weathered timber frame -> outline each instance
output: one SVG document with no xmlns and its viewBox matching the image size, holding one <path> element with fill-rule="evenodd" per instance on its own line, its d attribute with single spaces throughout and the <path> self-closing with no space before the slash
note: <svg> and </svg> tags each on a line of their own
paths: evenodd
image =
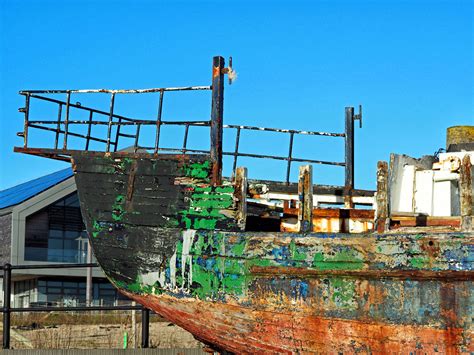
<svg viewBox="0 0 474 355">
<path fill-rule="evenodd" d="M 286 173 L 285 184 L 289 186 L 292 163 L 303 163 L 339 166 L 345 168 L 345 180 L 344 189 L 345 203 L 348 208 L 354 206 L 351 197 L 354 190 L 354 121 L 361 118 L 361 114 L 355 115 L 353 107 L 345 107 L 345 133 L 337 133 L 270 128 L 238 125 L 224 125 L 223 120 L 224 98 L 224 76 L 232 68 L 226 68 L 224 58 L 219 56 L 213 58 L 211 86 L 198 86 L 121 90 L 98 89 L 94 90 L 22 90 L 19 94 L 25 96 L 25 106 L 18 110 L 24 114 L 23 131 L 17 134 L 23 138 L 23 147 L 15 147 L 15 151 L 69 162 L 72 151 L 82 150 L 92 153 L 99 152 L 108 153 L 117 152 L 127 146 L 121 141 L 128 139 L 133 139 L 132 151 L 127 154 L 145 153 L 149 156 L 156 156 L 163 153 L 180 155 L 189 154 L 208 154 L 213 164 L 212 184 L 217 185 L 222 183 L 222 156 L 233 156 L 232 175 L 235 176 L 239 156 L 240 157 L 286 161 Z M 188 121 L 163 120 L 163 108 L 164 96 L 169 92 L 181 92 L 183 91 L 211 91 L 211 111 L 210 120 Z M 295 137 L 300 135 L 321 136 L 345 139 L 345 158 L 343 162 L 311 159 L 295 157 L 293 151 Z M 287 156 L 267 155 L 242 152 L 240 145 L 241 134 L 246 131 L 261 131 L 289 135 L 288 152 Z M 122 115 L 116 113 L 116 102 L 119 96 L 133 94 L 158 94 L 158 101 L 156 119 L 139 119 Z M 189 131 L 194 127 L 210 127 L 211 142 L 209 150 L 191 149 L 187 147 Z M 184 135 L 181 146 L 165 147 L 160 144 L 161 126 L 184 126 Z M 85 106 L 73 100 L 73 96 L 86 94 L 108 94 L 110 99 L 108 111 Z M 31 106 L 33 102 L 46 102 L 57 105 L 57 117 L 53 119 L 31 119 Z M 29 133 L 31 129 L 47 131 L 54 133 L 53 145 L 37 147 L 29 142 Z M 222 146 L 224 130 L 235 130 L 235 147 L 233 151 L 223 151 Z M 153 130 L 154 145 L 140 145 L 141 132 L 146 128 Z M 106 126 L 106 137 L 94 135 L 91 130 L 95 126 Z M 87 119 L 73 119 L 73 110 L 87 112 Z M 79 146 L 68 141 L 68 137 L 79 138 L 84 144 Z M 102 144 L 104 149 L 91 149 L 91 142 Z M 125 133 L 122 128 L 135 127 L 135 133 Z M 63 100 L 52 96 L 65 95 Z M 84 128 L 82 133 L 72 128 Z"/>
</svg>

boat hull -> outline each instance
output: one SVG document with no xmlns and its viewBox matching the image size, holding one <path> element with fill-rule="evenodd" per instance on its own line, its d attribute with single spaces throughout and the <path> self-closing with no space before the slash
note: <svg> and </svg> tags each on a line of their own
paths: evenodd
<svg viewBox="0 0 474 355">
<path fill-rule="evenodd" d="M 474 351 L 473 341 L 474 297 L 473 287 L 474 235 L 470 233 L 377 234 L 356 235 L 352 234 L 241 232 L 234 219 L 238 201 L 233 200 L 233 186 L 211 187 L 209 177 L 212 170 L 204 156 L 185 161 L 112 156 L 90 159 L 86 156 L 73 157 L 81 208 L 97 261 L 113 284 L 125 294 L 193 333 L 197 338 L 217 349 L 238 353 L 261 353 L 360 352 L 365 353 L 414 352 L 468 353 Z"/>
</svg>

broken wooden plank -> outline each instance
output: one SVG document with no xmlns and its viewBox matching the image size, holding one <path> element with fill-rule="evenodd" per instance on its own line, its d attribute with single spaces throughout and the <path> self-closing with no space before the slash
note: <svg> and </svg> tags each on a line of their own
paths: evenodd
<svg viewBox="0 0 474 355">
<path fill-rule="evenodd" d="M 461 217 L 443 217 L 427 216 L 421 215 L 413 217 L 409 216 L 401 216 L 392 214 L 390 220 L 390 225 L 392 228 L 401 227 L 436 227 L 440 226 L 453 227 L 461 227 Z"/>
</svg>

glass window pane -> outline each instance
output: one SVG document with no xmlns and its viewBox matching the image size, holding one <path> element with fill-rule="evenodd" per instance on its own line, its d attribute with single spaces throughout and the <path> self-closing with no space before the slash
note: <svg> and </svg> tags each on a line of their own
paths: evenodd
<svg viewBox="0 0 474 355">
<path fill-rule="evenodd" d="M 77 193 L 73 193 L 75 194 L 71 195 L 65 199 L 65 205 L 68 206 L 75 207 L 79 207 L 79 202 L 78 198 Z"/>
<path fill-rule="evenodd" d="M 65 233 L 65 238 L 68 239 L 74 240 L 80 237 L 81 233 L 77 231 L 68 231 L 68 229 Z"/>
<path fill-rule="evenodd" d="M 64 240 L 64 249 L 69 250 L 77 250 L 77 241 L 73 240 Z"/>
<path fill-rule="evenodd" d="M 63 238 L 63 233 L 65 233 L 61 230 L 50 229 L 49 232 L 49 238 Z"/>
<path fill-rule="evenodd" d="M 47 282 L 47 285 L 48 287 L 53 286 L 62 286 L 62 282 L 60 281 L 53 281 L 49 280 L 45 282 Z"/>
<path fill-rule="evenodd" d="M 62 293 L 62 289 L 57 287 L 48 287 L 47 292 L 49 294 L 53 294 L 51 293 L 58 294 Z"/>
<path fill-rule="evenodd" d="M 49 249 L 62 249 L 63 247 L 63 241 L 60 239 L 49 239 L 48 244 Z"/>
</svg>

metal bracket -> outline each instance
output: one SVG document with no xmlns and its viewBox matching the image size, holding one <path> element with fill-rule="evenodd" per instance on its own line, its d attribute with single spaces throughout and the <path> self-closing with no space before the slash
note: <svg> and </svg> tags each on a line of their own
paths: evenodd
<svg viewBox="0 0 474 355">
<path fill-rule="evenodd" d="M 232 57 L 229 57 L 229 62 L 228 67 L 222 69 L 222 74 L 227 74 L 228 76 L 228 80 L 230 86 L 237 77 L 237 73 L 233 70 L 232 63 Z"/>
<path fill-rule="evenodd" d="M 359 120 L 359 128 L 362 128 L 362 105 L 359 105 L 359 113 L 354 115 L 354 121 Z"/>
</svg>

